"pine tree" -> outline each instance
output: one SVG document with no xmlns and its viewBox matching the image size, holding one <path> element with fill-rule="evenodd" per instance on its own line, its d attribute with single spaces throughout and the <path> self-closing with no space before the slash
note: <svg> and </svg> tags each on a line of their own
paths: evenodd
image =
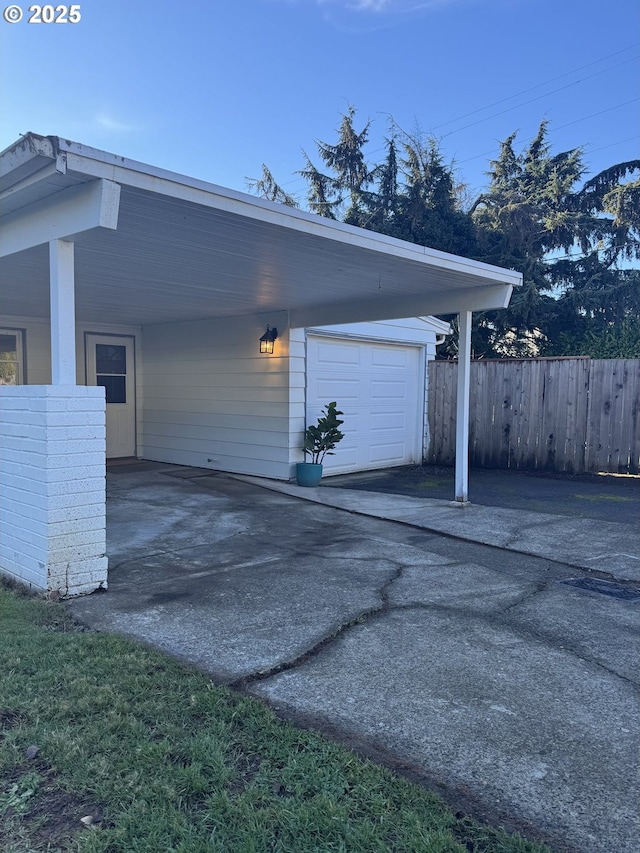
<svg viewBox="0 0 640 853">
<path fill-rule="evenodd" d="M 610 324 L 638 316 L 636 281 L 620 263 L 638 257 L 638 181 L 624 184 L 620 181 L 640 168 L 640 161 L 615 166 L 580 186 L 585 170 L 581 148 L 553 155 L 547 140 L 547 122 L 542 122 L 535 138 L 521 154 L 514 153 L 515 133 L 502 143 L 499 157 L 491 163 L 489 190 L 478 198 L 471 211 L 478 235 L 477 259 L 523 272 L 523 287 L 517 289 L 507 310 L 477 317 L 476 351 L 488 355 L 556 354 L 573 344 L 578 351 L 586 334 L 604 333 Z"/>
<path fill-rule="evenodd" d="M 452 167 L 445 163 L 438 142 L 418 131 L 409 135 L 392 122 L 382 162 L 370 165 L 365 155 L 371 122 L 355 130 L 356 110 L 350 105 L 341 120 L 335 143 L 316 142 L 321 171 L 305 153 L 306 166 L 297 173 L 307 181 L 307 206 L 312 212 L 402 239 L 523 272 L 523 286 L 515 290 L 508 309 L 474 315 L 474 351 L 477 356 L 523 356 L 543 354 L 580 354 L 586 350 L 614 352 L 617 340 L 620 352 L 627 354 L 639 337 L 634 330 L 640 327 L 640 272 L 634 268 L 640 255 L 640 159 L 615 165 L 583 184 L 585 168 L 581 147 L 554 154 L 548 139 L 548 123 L 543 120 L 534 139 L 520 152 L 515 150 L 516 133 L 505 138 L 497 158 L 489 164 L 489 187 L 467 210 L 463 210 Z M 296 200 L 279 186 L 265 165 L 262 178 L 250 183 L 255 192 L 274 201 L 296 206 Z"/>
</svg>

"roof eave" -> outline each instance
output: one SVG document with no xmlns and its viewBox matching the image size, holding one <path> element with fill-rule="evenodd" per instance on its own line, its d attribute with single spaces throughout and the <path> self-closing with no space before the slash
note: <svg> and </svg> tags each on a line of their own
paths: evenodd
<svg viewBox="0 0 640 853">
<path fill-rule="evenodd" d="M 513 286 L 522 285 L 522 275 L 517 272 L 408 242 L 256 197 L 212 183 L 176 173 L 56 137 L 34 137 L 35 144 L 45 147 L 47 140 L 58 156 L 64 155 L 67 170 L 96 178 L 105 178 L 122 184 L 227 211 L 249 218 L 271 223 L 287 229 L 316 235 L 327 239 L 418 262 L 430 267 L 470 273 L 491 283 L 498 282 Z"/>
</svg>

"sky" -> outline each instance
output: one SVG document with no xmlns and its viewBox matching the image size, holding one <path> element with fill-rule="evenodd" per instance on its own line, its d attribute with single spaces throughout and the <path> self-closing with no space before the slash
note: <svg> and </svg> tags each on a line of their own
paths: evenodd
<svg viewBox="0 0 640 853">
<path fill-rule="evenodd" d="M 542 119 L 549 120 L 549 137 L 554 153 L 583 145 L 588 177 L 613 164 L 640 157 L 640 2 L 634 0 L 410 0 L 97 0 L 78 2 L 78 23 L 28 23 L 30 5 L 18 2 L 23 18 L 14 24 L 0 17 L 0 150 L 8 147 L 27 131 L 60 136 L 140 161 L 246 192 L 248 178 L 258 178 L 265 162 L 284 189 L 304 200 L 305 182 L 294 173 L 304 165 L 304 150 L 318 166 L 315 140 L 334 142 L 341 117 L 350 104 L 356 108 L 356 129 L 371 121 L 368 155 L 374 163 L 382 157 L 391 116 L 402 129 L 436 137 L 446 163 L 453 163 L 470 199 L 484 188 L 489 161 L 498 154 L 500 141 L 517 130 L 516 149 L 531 141 Z"/>
</svg>

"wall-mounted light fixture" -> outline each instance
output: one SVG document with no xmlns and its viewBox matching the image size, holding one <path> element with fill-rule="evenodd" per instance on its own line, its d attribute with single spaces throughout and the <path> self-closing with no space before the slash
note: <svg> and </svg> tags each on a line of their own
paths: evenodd
<svg viewBox="0 0 640 853">
<path fill-rule="evenodd" d="M 267 324 L 266 332 L 259 338 L 260 348 L 260 354 L 272 354 L 274 351 L 274 343 L 278 335 L 277 328 L 271 329 Z"/>
</svg>

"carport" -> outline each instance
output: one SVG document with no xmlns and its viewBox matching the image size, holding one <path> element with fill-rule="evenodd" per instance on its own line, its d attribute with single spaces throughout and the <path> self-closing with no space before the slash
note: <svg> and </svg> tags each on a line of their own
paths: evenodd
<svg viewBox="0 0 640 853">
<path fill-rule="evenodd" d="M 105 526 L 105 388 L 90 385 L 77 358 L 77 334 L 126 326 L 145 330 L 144 352 L 165 354 L 144 364 L 143 403 L 138 403 L 135 418 L 153 420 L 152 399 L 161 399 L 165 376 L 184 347 L 197 339 L 201 348 L 216 337 L 219 356 L 239 361 L 268 326 L 277 326 L 279 362 L 251 360 L 255 399 L 244 399 L 229 416 L 228 429 L 246 434 L 245 454 L 256 459 L 256 420 L 269 420 L 269 440 L 279 448 L 278 466 L 245 468 L 245 472 L 285 479 L 296 456 L 304 420 L 304 395 L 295 384 L 295 360 L 305 342 L 296 333 L 304 327 L 457 312 L 460 319 L 460 374 L 457 403 L 456 503 L 468 502 L 468 415 L 471 312 L 506 307 L 520 274 L 379 235 L 60 139 L 29 133 L 0 155 L 1 232 L 0 237 L 1 311 L 19 331 L 45 322 L 50 336 L 50 379 L 32 384 L 2 386 L 0 485 L 5 495 L 0 544 L 0 570 L 37 588 L 74 595 L 106 585 Z M 173 376 L 175 393 L 179 393 L 180 377 Z"/>
</svg>

